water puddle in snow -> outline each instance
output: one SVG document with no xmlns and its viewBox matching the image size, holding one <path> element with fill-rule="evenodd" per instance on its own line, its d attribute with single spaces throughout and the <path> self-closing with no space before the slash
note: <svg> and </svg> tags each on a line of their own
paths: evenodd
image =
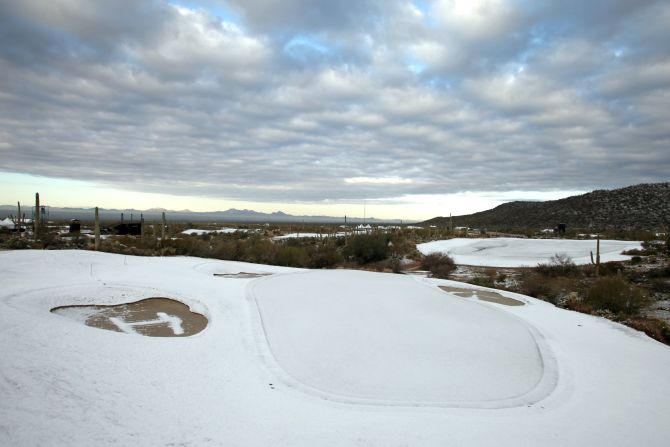
<svg viewBox="0 0 670 447">
<path fill-rule="evenodd" d="M 271 273 L 258 273 L 242 272 L 237 273 L 214 273 L 213 275 L 217 277 L 234 278 L 239 278 L 243 279 L 252 278 L 256 278 L 271 275 Z"/>
<path fill-rule="evenodd" d="M 188 306 L 178 301 L 167 298 L 153 297 L 130 303 L 115 305 L 78 305 L 55 307 L 51 312 L 79 321 L 89 326 L 118 332 L 133 333 L 153 337 L 181 337 L 193 335 L 202 331 L 208 324 L 207 318 L 200 314 L 192 312 Z"/>
<path fill-rule="evenodd" d="M 476 296 L 479 300 L 511 306 L 521 306 L 525 304 L 524 302 L 514 299 L 506 297 L 498 293 L 494 292 L 469 289 L 447 286 L 439 286 L 439 288 L 449 293 L 456 295 L 456 296 L 468 298 Z"/>
</svg>

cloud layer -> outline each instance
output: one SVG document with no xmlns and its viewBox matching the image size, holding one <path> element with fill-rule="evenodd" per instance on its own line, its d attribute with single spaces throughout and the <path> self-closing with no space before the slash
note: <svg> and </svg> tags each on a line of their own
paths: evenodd
<svg viewBox="0 0 670 447">
<path fill-rule="evenodd" d="M 669 2 L 633 0 L 536 2 L 525 0 L 346 1 L 268 0 L 177 2 L 119 0 L 112 2 L 69 0 L 0 2 L 0 171 L 102 182 L 143 191 L 261 201 L 345 201 L 470 191 L 586 189 L 668 180 L 670 161 L 670 8 Z"/>
</svg>

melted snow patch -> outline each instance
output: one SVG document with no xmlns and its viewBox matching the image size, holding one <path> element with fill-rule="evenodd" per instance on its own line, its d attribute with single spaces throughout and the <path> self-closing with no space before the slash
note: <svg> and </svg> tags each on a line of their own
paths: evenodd
<svg viewBox="0 0 670 447">
<path fill-rule="evenodd" d="M 497 292 L 448 286 L 439 286 L 439 288 L 454 295 L 466 298 L 470 298 L 474 297 L 479 300 L 510 306 L 521 306 L 525 304 L 524 302 L 504 296 Z"/>
<path fill-rule="evenodd" d="M 207 319 L 202 315 L 191 311 L 188 306 L 178 301 L 166 298 L 148 298 L 136 302 L 113 305 L 62 306 L 54 308 L 52 312 L 69 318 L 89 326 L 119 332 L 155 337 L 172 337 L 193 335 L 202 331 L 207 325 Z"/>
<path fill-rule="evenodd" d="M 261 277 L 271 275 L 271 273 L 262 273 L 242 272 L 238 272 L 236 273 L 214 273 L 213 276 L 218 277 L 231 278 L 248 279 Z"/>
</svg>

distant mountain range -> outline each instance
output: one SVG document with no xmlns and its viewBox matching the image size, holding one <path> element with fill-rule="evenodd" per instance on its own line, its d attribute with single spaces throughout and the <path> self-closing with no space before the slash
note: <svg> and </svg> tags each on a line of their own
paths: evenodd
<svg viewBox="0 0 670 447">
<path fill-rule="evenodd" d="M 503 204 L 493 209 L 473 214 L 452 217 L 454 226 L 467 226 L 472 228 L 503 229 L 555 228 L 559 223 L 566 223 L 569 228 L 576 228 L 600 230 L 610 228 L 657 230 L 670 227 L 670 183 L 641 184 L 612 190 L 598 190 L 585 194 L 562 199 L 542 202 L 516 201 Z M 437 217 L 424 222 L 425 224 L 443 226 L 449 225 L 450 217 Z"/>
<path fill-rule="evenodd" d="M 344 223 L 344 217 L 322 216 L 297 216 L 278 211 L 270 213 L 264 213 L 246 209 L 231 209 L 224 211 L 202 212 L 195 212 L 188 210 L 173 211 L 160 208 L 154 208 L 146 210 L 134 210 L 105 209 L 99 208 L 100 220 L 107 221 L 120 221 L 122 212 L 124 221 L 139 221 L 141 214 L 147 222 L 160 220 L 163 212 L 165 212 L 167 220 L 182 222 L 210 222 L 233 223 L 296 223 L 325 224 Z M 48 212 L 49 220 L 62 221 L 73 219 L 79 219 L 83 221 L 89 221 L 94 219 L 94 208 L 71 208 L 49 207 Z M 390 219 L 360 218 L 348 217 L 346 223 L 357 224 L 365 222 L 375 224 L 399 224 L 401 219 Z M 12 214 L 16 215 L 18 208 L 14 205 L 0 205 L 0 220 Z M 34 207 L 28 206 L 22 206 L 22 212 L 30 219 L 33 215 Z M 410 224 L 416 221 L 403 221 Z"/>
</svg>

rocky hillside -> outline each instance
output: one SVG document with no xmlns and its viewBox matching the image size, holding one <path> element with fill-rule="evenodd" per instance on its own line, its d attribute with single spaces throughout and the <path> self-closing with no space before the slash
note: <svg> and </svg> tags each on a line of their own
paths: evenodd
<svg viewBox="0 0 670 447">
<path fill-rule="evenodd" d="M 453 217 L 454 225 L 493 229 L 551 228 L 560 223 L 566 223 L 568 228 L 601 229 L 613 228 L 658 230 L 670 226 L 670 182 L 651 184 L 642 184 L 614 190 L 597 190 L 583 195 L 570 197 L 558 200 L 542 202 L 526 202 L 520 201 L 507 203 L 490 210 L 469 215 Z M 424 222 L 428 224 L 444 226 L 449 224 L 449 217 L 437 217 Z"/>
</svg>

